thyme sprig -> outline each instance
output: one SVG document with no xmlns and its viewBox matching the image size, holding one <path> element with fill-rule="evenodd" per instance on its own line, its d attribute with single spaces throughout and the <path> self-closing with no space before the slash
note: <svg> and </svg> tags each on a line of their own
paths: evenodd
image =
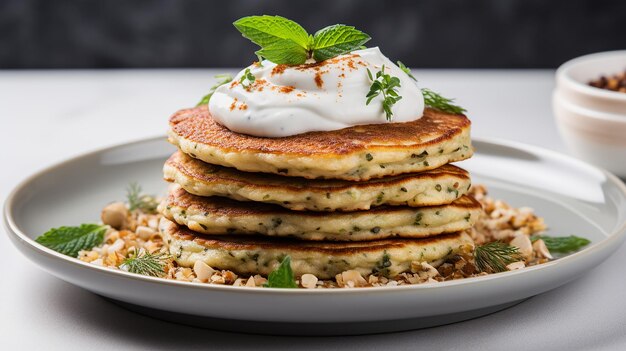
<svg viewBox="0 0 626 351">
<path fill-rule="evenodd" d="M 482 272 L 502 272 L 507 270 L 506 266 L 511 263 L 522 260 L 522 258 L 518 248 L 502 242 L 497 241 L 475 247 L 474 254 L 475 266 Z"/>
<path fill-rule="evenodd" d="M 256 79 L 254 75 L 251 73 L 249 68 L 246 68 L 243 75 L 241 77 L 239 81 L 239 82 L 244 88 L 248 89 L 253 82 L 254 84 L 255 79 Z"/>
<path fill-rule="evenodd" d="M 203 97 L 199 103 L 195 106 L 206 105 L 209 103 L 210 99 L 217 89 L 221 86 L 231 82 L 234 78 L 229 74 L 218 74 L 213 77 L 217 80 L 216 84 L 211 87 L 209 93 Z"/>
<path fill-rule="evenodd" d="M 132 251 L 129 256 L 122 263 L 119 268 L 127 271 L 133 273 L 150 276 L 159 277 L 165 275 L 165 267 L 169 258 L 168 254 L 164 252 L 149 253 L 143 250 L 138 251 Z"/>
<path fill-rule="evenodd" d="M 391 76 L 385 72 L 385 66 L 383 65 L 380 71 L 377 72 L 375 78 L 374 77 L 369 69 L 367 69 L 368 76 L 372 83 L 369 91 L 366 97 L 366 105 L 369 105 L 372 100 L 382 94 L 383 99 L 382 104 L 382 108 L 385 113 L 387 121 L 392 121 L 393 117 L 392 106 L 403 98 L 399 96 L 397 89 L 401 87 L 400 78 Z"/>
<path fill-rule="evenodd" d="M 446 98 L 435 92 L 427 88 L 421 88 L 424 99 L 425 105 L 439 110 L 445 112 L 457 114 L 461 114 L 466 112 L 466 109 L 454 104 L 453 105 L 454 99 Z"/>
<path fill-rule="evenodd" d="M 143 194 L 141 186 L 137 182 L 133 182 L 128 185 L 127 190 L 127 201 L 130 211 L 139 210 L 146 213 L 152 214 L 156 213 L 156 210 L 158 206 L 158 202 L 154 196 L 150 195 Z"/>
</svg>

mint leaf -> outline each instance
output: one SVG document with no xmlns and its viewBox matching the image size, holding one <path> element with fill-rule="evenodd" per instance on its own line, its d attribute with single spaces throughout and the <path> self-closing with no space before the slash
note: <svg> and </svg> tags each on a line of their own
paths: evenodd
<svg viewBox="0 0 626 351">
<path fill-rule="evenodd" d="M 282 261 L 279 267 L 275 270 L 269 274 L 267 283 L 264 284 L 265 287 L 276 288 L 297 288 L 293 271 L 291 267 L 291 260 L 290 256 L 286 256 Z"/>
<path fill-rule="evenodd" d="M 94 224 L 83 224 L 78 227 L 71 227 L 65 226 L 51 229 L 45 233 L 36 238 L 35 241 L 51 249 L 66 255 L 74 257 L 78 256 L 79 251 L 90 249 L 102 243 L 104 239 L 104 234 L 109 226 Z"/>
<path fill-rule="evenodd" d="M 567 253 L 577 251 L 581 248 L 589 244 L 590 240 L 572 235 L 563 237 L 554 237 L 542 235 L 535 235 L 531 237 L 531 241 L 533 242 L 541 238 L 550 252 Z"/>
<path fill-rule="evenodd" d="M 371 39 L 369 35 L 358 30 L 353 27 L 340 24 L 329 26 L 317 31 L 313 38 L 313 58 L 318 62 L 332 58 L 359 48 L 365 43 Z"/>
<path fill-rule="evenodd" d="M 229 74 L 219 74 L 214 76 L 217 80 L 216 84 L 211 87 L 209 93 L 202 98 L 201 101 L 195 106 L 206 105 L 209 103 L 210 99 L 214 93 L 219 87 L 228 83 L 232 81 L 233 79 L 231 75 Z"/>
<path fill-rule="evenodd" d="M 305 63 L 308 56 L 308 53 L 306 49 L 290 39 L 281 39 L 269 45 L 265 46 L 260 50 L 255 53 L 261 56 L 268 60 L 277 64 L 296 65 Z"/>
<path fill-rule="evenodd" d="M 293 21 L 280 16 L 272 16 L 265 15 L 261 16 L 253 16 L 243 17 L 232 24 L 241 32 L 243 36 L 261 47 L 265 47 L 273 44 L 281 40 L 289 39 L 303 48 L 308 48 L 309 44 L 309 35 L 304 28 L 297 23 Z M 271 59 L 262 54 L 264 58 L 271 60 Z"/>
</svg>

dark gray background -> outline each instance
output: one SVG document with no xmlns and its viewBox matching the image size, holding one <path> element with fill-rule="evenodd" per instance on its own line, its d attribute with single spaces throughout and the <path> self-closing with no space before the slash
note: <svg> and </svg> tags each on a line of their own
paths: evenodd
<svg viewBox="0 0 626 351">
<path fill-rule="evenodd" d="M 243 16 L 257 14 L 278 14 L 296 20 L 311 32 L 330 24 L 341 23 L 353 25 L 373 36 L 368 46 L 380 46 L 383 52 L 393 60 L 400 60 L 413 67 L 514 68 L 534 68 L 555 67 L 566 60 L 586 53 L 626 48 L 626 1 L 612 0 L 580 0 L 564 1 L 530 0 L 443 0 L 417 1 L 331 0 L 288 1 L 282 0 L 183 1 L 165 0 L 112 1 L 96 0 L 0 0 L 0 68 L 118 68 L 141 67 L 242 67 L 255 59 L 256 46 L 240 36 L 230 23 Z"/>
</svg>

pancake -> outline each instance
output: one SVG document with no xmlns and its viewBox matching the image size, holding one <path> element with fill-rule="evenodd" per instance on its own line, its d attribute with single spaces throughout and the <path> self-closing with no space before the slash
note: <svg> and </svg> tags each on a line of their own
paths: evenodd
<svg viewBox="0 0 626 351">
<path fill-rule="evenodd" d="M 241 201 L 252 201 L 276 204 L 292 210 L 329 211 L 343 211 L 366 210 L 373 206 L 388 205 L 405 205 L 413 207 L 438 205 L 450 203 L 466 193 L 470 186 L 470 177 L 466 171 L 451 165 L 445 165 L 434 170 L 389 177 L 361 182 L 354 182 L 343 180 L 309 180 L 299 177 L 287 177 L 271 174 L 242 172 L 235 169 L 209 164 L 193 158 L 179 151 L 171 156 L 166 162 L 163 170 L 165 179 L 180 185 L 188 192 L 200 196 L 221 196 Z"/>
<path fill-rule="evenodd" d="M 346 270 L 357 270 L 363 275 L 378 273 L 392 277 L 409 270 L 413 261 L 429 263 L 446 258 L 457 253 L 466 245 L 474 245 L 472 240 L 465 232 L 458 232 L 425 239 L 407 239 L 381 240 L 369 242 L 306 242 L 277 238 L 253 236 L 205 236 L 178 225 L 166 219 L 161 219 L 159 229 L 164 241 L 168 242 L 170 252 L 179 266 L 192 267 L 198 259 L 215 269 L 230 270 L 238 274 L 247 276 L 256 274 L 267 275 L 277 268 L 283 257 L 288 254 L 291 258 L 291 265 L 295 275 L 300 276 L 306 273 L 314 274 L 321 279 L 329 279 Z"/>
<path fill-rule="evenodd" d="M 159 207 L 159 211 L 167 218 L 200 233 L 207 234 L 257 234 L 271 236 L 291 237 L 306 240 L 361 241 L 384 239 L 390 237 L 425 237 L 468 229 L 474 224 L 482 210 L 481 205 L 470 196 L 462 196 L 451 204 L 416 208 L 404 206 L 379 206 L 367 211 L 343 212 L 325 213 L 327 212 L 292 211 L 276 205 L 254 202 L 241 202 L 221 197 L 200 197 L 188 193 L 178 185 L 174 185 L 169 194 Z"/>
<path fill-rule="evenodd" d="M 360 181 L 392 175 L 417 172 L 434 169 L 448 163 L 469 158 L 473 152 L 470 139 L 470 121 L 463 115 L 450 114 L 432 109 L 425 109 L 423 117 L 415 121 L 403 123 L 392 123 L 356 126 L 334 131 L 306 133 L 283 138 L 267 138 L 250 136 L 230 131 L 212 118 L 206 105 L 194 108 L 181 110 L 171 116 L 168 140 L 187 154 L 208 163 L 237 168 L 243 171 L 272 173 L 287 176 L 296 176 L 310 179 L 325 178 Z"/>
</svg>

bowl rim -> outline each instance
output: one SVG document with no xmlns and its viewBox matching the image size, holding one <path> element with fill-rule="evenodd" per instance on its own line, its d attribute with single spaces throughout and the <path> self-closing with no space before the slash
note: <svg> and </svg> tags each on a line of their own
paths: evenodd
<svg viewBox="0 0 626 351">
<path fill-rule="evenodd" d="M 556 72 L 557 84 L 557 90 L 558 88 L 558 83 L 563 83 L 573 90 L 581 94 L 588 95 L 604 99 L 613 100 L 626 103 L 626 93 L 617 92 L 599 88 L 596 88 L 582 83 L 574 79 L 570 76 L 571 70 L 575 68 L 579 65 L 594 60 L 599 60 L 610 57 L 623 56 L 626 62 L 626 50 L 615 50 L 589 54 L 570 59 L 557 68 Z"/>
<path fill-rule="evenodd" d="M 626 115 L 622 115 L 595 110 L 575 104 L 564 96 L 558 89 L 553 92 L 553 105 L 558 104 L 570 111 L 576 113 L 582 117 L 592 119 L 599 120 L 616 123 L 626 124 Z"/>
</svg>

